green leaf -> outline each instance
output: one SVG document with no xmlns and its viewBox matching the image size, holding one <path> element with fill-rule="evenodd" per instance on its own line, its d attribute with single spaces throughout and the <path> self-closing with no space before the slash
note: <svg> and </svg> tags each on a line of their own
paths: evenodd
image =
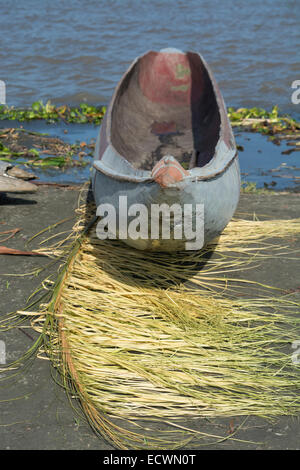
<svg viewBox="0 0 300 470">
<path fill-rule="evenodd" d="M 43 106 L 43 105 L 41 101 L 37 101 L 33 103 L 32 106 L 33 111 L 38 111 L 36 112 L 40 111 L 40 110 Z"/>
</svg>

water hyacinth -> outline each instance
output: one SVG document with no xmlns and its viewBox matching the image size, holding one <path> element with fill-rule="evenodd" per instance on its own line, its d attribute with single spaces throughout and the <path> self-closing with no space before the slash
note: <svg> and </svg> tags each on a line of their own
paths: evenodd
<svg viewBox="0 0 300 470">
<path fill-rule="evenodd" d="M 38 101 L 33 103 L 29 109 L 22 109 L 4 106 L 5 105 L 0 106 L 0 121 L 5 119 L 10 120 L 27 121 L 41 119 L 51 122 L 56 122 L 60 120 L 69 123 L 87 123 L 100 124 L 106 110 L 106 106 L 99 106 L 99 107 L 82 103 L 77 107 L 70 107 L 66 105 L 56 106 L 49 101 L 44 105 L 42 101 Z"/>
<path fill-rule="evenodd" d="M 57 122 L 61 120 L 67 123 L 79 123 L 83 124 L 87 123 L 99 125 L 106 112 L 106 106 L 98 106 L 82 103 L 77 106 L 73 107 L 66 105 L 55 106 L 50 100 L 45 104 L 41 101 L 36 101 L 27 109 L 23 109 L 1 105 L 0 108 L 0 120 L 9 120 L 28 121 L 40 119 L 50 122 Z M 251 127 L 251 129 L 270 135 L 284 131 L 300 132 L 300 123 L 290 116 L 286 115 L 281 115 L 276 104 L 270 111 L 260 108 L 240 108 L 228 107 L 228 115 L 233 126 L 238 126 Z"/>
</svg>

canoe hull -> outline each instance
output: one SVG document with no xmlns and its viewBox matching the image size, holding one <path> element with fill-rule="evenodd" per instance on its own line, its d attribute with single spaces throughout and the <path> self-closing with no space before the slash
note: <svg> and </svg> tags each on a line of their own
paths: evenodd
<svg viewBox="0 0 300 470">
<path fill-rule="evenodd" d="M 149 217 L 148 221 L 149 233 L 149 239 L 139 239 L 135 240 L 129 237 L 122 240 L 127 244 L 139 250 L 160 251 L 165 251 L 169 252 L 186 250 L 186 244 L 188 240 L 184 237 L 180 240 L 172 238 L 172 225 L 170 239 L 159 238 L 158 240 L 150 238 L 151 218 L 151 205 L 156 204 L 166 204 L 170 206 L 177 203 L 182 207 L 186 204 L 192 204 L 193 208 L 203 204 L 204 212 L 204 231 L 203 244 L 205 245 L 220 235 L 234 214 L 239 200 L 240 190 L 240 171 L 237 157 L 222 174 L 211 180 L 195 181 L 182 181 L 178 186 L 171 188 L 162 188 L 154 182 L 138 182 L 120 181 L 93 169 L 92 182 L 95 200 L 97 207 L 103 204 L 111 204 L 115 209 L 117 222 L 120 216 L 120 196 L 126 196 L 128 208 L 137 203 L 144 205 L 148 210 Z M 195 210 L 192 216 L 196 217 Z M 117 228 L 117 239 L 119 233 Z"/>
</svg>

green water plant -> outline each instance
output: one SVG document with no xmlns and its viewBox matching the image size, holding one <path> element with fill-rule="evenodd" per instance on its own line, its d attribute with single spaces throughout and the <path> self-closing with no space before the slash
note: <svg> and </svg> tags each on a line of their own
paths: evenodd
<svg viewBox="0 0 300 470">
<path fill-rule="evenodd" d="M 240 126 L 243 128 L 247 128 L 253 131 L 272 136 L 282 133 L 289 132 L 289 133 L 293 132 L 300 133 L 300 123 L 295 119 L 288 115 L 280 115 L 279 110 L 277 105 L 275 105 L 270 112 L 262 108 L 255 107 L 251 108 L 238 108 L 228 107 L 228 115 L 233 127 Z"/>
<path fill-rule="evenodd" d="M 67 105 L 56 106 L 49 101 L 45 104 L 40 100 L 33 103 L 29 108 L 25 109 L 5 106 L 5 105 L 0 106 L 0 120 L 16 120 L 20 121 L 43 120 L 49 123 L 63 121 L 67 123 L 74 123 L 99 125 L 101 122 L 106 111 L 106 106 L 96 106 L 85 103 L 82 103 L 74 108 Z M 290 132 L 300 133 L 300 123 L 295 119 L 288 115 L 280 115 L 278 106 L 276 105 L 269 111 L 259 107 L 248 108 L 242 107 L 238 108 L 228 107 L 228 115 L 231 123 L 234 127 L 239 126 L 257 132 L 271 136 L 279 133 Z"/>
<path fill-rule="evenodd" d="M 23 129 L 7 128 L 0 131 L 0 160 L 23 165 L 46 168 L 47 167 L 58 168 L 79 166 L 83 167 L 87 165 L 91 156 L 94 147 L 94 143 L 88 144 L 85 142 L 69 144 L 55 137 L 49 137 L 45 134 L 35 133 Z"/>
<path fill-rule="evenodd" d="M 44 105 L 42 101 L 36 101 L 27 109 L 23 109 L 5 106 L 4 105 L 0 106 L 0 120 L 8 120 L 29 121 L 38 119 L 42 119 L 53 123 L 61 120 L 68 123 L 87 123 L 100 124 L 107 108 L 104 106 L 97 107 L 83 103 L 76 107 L 70 107 L 66 105 L 56 106 L 49 101 Z"/>
<path fill-rule="evenodd" d="M 255 194 L 273 194 L 276 192 L 272 190 L 265 187 L 263 188 L 257 188 L 257 186 L 256 182 L 244 181 L 242 179 L 241 184 L 241 192 L 243 193 L 250 194 L 248 193 Z"/>
</svg>

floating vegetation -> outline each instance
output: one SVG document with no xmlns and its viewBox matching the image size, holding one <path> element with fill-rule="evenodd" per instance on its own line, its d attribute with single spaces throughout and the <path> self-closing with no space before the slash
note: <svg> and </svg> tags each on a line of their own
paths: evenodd
<svg viewBox="0 0 300 470">
<path fill-rule="evenodd" d="M 91 123 L 96 125 L 100 124 L 106 111 L 106 106 L 95 106 L 82 103 L 77 107 L 70 107 L 66 105 L 56 106 L 49 101 L 44 105 L 42 101 L 37 101 L 32 104 L 30 108 L 24 109 L 9 107 L 4 105 L 0 106 L 0 120 L 9 120 L 28 121 L 42 119 L 50 123 L 57 122 L 61 120 L 68 123 Z M 288 115 L 279 115 L 279 110 L 276 104 L 271 111 L 256 107 L 250 108 L 238 108 L 228 107 L 228 115 L 233 126 L 240 126 L 250 128 L 251 130 L 261 132 L 265 134 L 272 135 L 288 131 L 300 133 L 300 123 Z"/>
<path fill-rule="evenodd" d="M 84 142 L 73 144 L 69 144 L 56 137 L 52 137 L 47 134 L 29 131 L 21 128 L 7 128 L 5 129 L 0 129 L 0 160 L 36 167 L 47 167 L 58 168 L 74 166 L 85 167 L 89 162 L 86 157 L 92 157 L 94 148 L 94 140 L 88 144 Z"/>
<path fill-rule="evenodd" d="M 300 140 L 300 123 L 290 116 L 286 115 L 279 115 L 278 105 L 275 105 L 270 112 L 265 110 L 262 108 L 240 108 L 236 109 L 232 107 L 228 107 L 228 115 L 233 127 L 240 127 L 244 130 L 248 130 L 254 132 L 258 132 L 265 135 L 268 135 L 271 141 L 276 144 L 280 144 L 280 140 L 287 140 L 291 138 L 295 140 Z"/>
<path fill-rule="evenodd" d="M 268 136 L 269 140 L 276 145 L 280 145 L 282 140 L 290 141 L 286 143 L 293 148 L 281 152 L 288 155 L 295 151 L 300 151 L 300 123 L 288 115 L 279 115 L 278 105 L 275 105 L 270 112 L 260 108 L 240 108 L 236 109 L 231 107 L 228 108 L 228 114 L 232 126 L 241 128 L 245 131 L 258 132 L 264 135 Z"/>
<path fill-rule="evenodd" d="M 260 132 L 272 135 L 284 131 L 300 131 L 300 123 L 294 119 L 287 115 L 280 116 L 279 113 L 278 107 L 276 104 L 270 112 L 265 110 L 262 108 L 240 108 L 236 109 L 231 107 L 228 108 L 228 115 L 233 126 L 250 126 L 254 130 L 259 130 Z"/>
<path fill-rule="evenodd" d="M 44 105 L 42 101 L 37 101 L 32 104 L 31 108 L 27 109 L 22 109 L 4 106 L 0 106 L 0 120 L 9 120 L 28 121 L 40 119 L 46 120 L 47 122 L 52 123 L 57 122 L 61 120 L 68 123 L 80 123 L 82 124 L 87 123 L 100 124 L 107 108 L 104 106 L 97 107 L 83 103 L 76 107 L 70 107 L 66 105 L 56 106 L 49 101 Z"/>
<path fill-rule="evenodd" d="M 266 183 L 264 188 L 257 188 L 257 186 L 255 182 L 253 182 L 241 181 L 241 192 L 249 194 L 249 193 L 262 194 L 273 194 L 276 193 L 272 190 L 268 189 L 267 190 L 268 186 Z"/>
</svg>

